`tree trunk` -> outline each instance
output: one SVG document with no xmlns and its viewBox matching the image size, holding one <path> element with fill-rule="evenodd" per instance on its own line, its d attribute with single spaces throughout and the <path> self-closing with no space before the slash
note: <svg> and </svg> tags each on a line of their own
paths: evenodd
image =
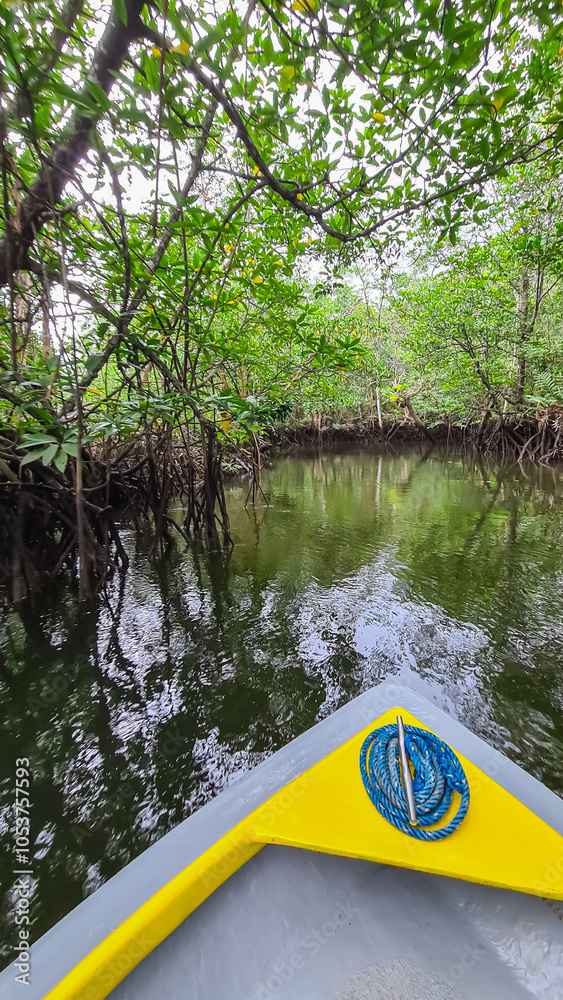
<svg viewBox="0 0 563 1000">
<path fill-rule="evenodd" d="M 45 360 L 49 358 L 52 352 L 50 335 L 49 318 L 49 311 L 47 298 L 44 294 L 41 299 L 42 321 L 42 356 Z"/>
<path fill-rule="evenodd" d="M 425 425 L 415 411 L 408 396 L 404 396 L 402 402 L 409 415 L 414 422 L 420 429 L 424 435 L 433 445 L 437 444 L 436 440 L 430 431 Z"/>
<path fill-rule="evenodd" d="M 86 544 L 86 533 L 83 488 L 83 470 L 81 436 L 79 432 L 75 474 L 75 497 L 76 511 L 77 541 L 79 565 L 79 600 L 85 600 L 90 595 L 89 563 Z"/>
<path fill-rule="evenodd" d="M 522 405 L 524 398 L 526 375 L 526 359 L 524 354 L 520 352 L 518 359 L 518 370 L 515 397 L 515 403 L 518 405 Z"/>
<path fill-rule="evenodd" d="M 379 384 L 376 384 L 376 401 L 378 421 L 379 427 L 381 431 L 383 428 L 382 419 L 381 402 Z"/>
<path fill-rule="evenodd" d="M 529 335 L 529 295 L 530 279 L 528 270 L 524 269 L 521 278 L 521 284 L 517 294 L 517 375 L 514 398 L 516 407 L 523 403 L 525 388 L 526 368 L 525 346 Z"/>
<path fill-rule="evenodd" d="M 50 156 L 44 160 L 36 176 L 27 189 L 24 197 L 18 205 L 13 224 L 0 241 L 0 286 L 8 284 L 14 272 L 27 268 L 27 256 L 39 233 L 52 216 L 53 210 L 60 202 L 64 189 L 73 176 L 78 165 L 90 148 L 92 132 L 105 113 L 103 103 L 96 103 L 95 111 L 85 112 L 79 107 L 75 110 Z M 123 0 L 127 16 L 125 25 L 114 6 L 94 54 L 88 73 L 88 84 L 95 83 L 108 95 L 127 57 L 131 42 L 146 32 L 140 16 L 146 0 Z M 93 97 L 86 86 L 82 92 L 82 97 L 91 102 Z"/>
<path fill-rule="evenodd" d="M 15 276 L 16 291 L 15 298 L 16 328 L 16 347 L 21 363 L 25 360 L 26 352 L 30 343 L 30 339 L 32 335 L 31 324 L 31 314 L 29 292 L 31 284 L 31 276 L 26 272 L 17 272 Z M 35 352 L 31 343 L 31 351 L 32 359 L 35 360 Z"/>
<path fill-rule="evenodd" d="M 246 400 L 246 392 L 245 371 L 244 366 L 240 364 L 239 368 L 240 388 L 240 395 L 241 399 Z"/>
</svg>

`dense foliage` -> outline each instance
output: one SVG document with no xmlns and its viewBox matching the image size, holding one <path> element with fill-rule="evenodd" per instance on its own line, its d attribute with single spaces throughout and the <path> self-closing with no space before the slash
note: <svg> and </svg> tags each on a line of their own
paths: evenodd
<svg viewBox="0 0 563 1000">
<path fill-rule="evenodd" d="M 479 227 L 471 226 L 458 232 L 454 245 L 436 239 L 431 227 L 412 243 L 405 257 L 375 271 L 362 270 L 348 278 L 350 287 L 340 294 L 339 312 L 363 331 L 359 351 L 360 365 L 338 383 L 331 382 L 331 405 L 344 417 L 374 418 L 374 389 L 381 402 L 377 418 L 403 415 L 407 399 L 432 423 L 449 420 L 463 422 L 497 416 L 512 418 L 536 416 L 563 407 L 563 361 L 561 233 L 561 186 L 555 175 L 519 168 L 489 190 L 490 205 Z M 322 390 L 314 402 L 323 407 Z M 301 403 L 307 406 L 306 388 Z"/>
<path fill-rule="evenodd" d="M 153 513 L 159 539 L 177 529 L 187 538 L 203 531 L 212 542 L 229 530 L 221 483 L 221 444 L 245 444 L 254 475 L 260 463 L 257 432 L 276 421 L 330 411 L 382 421 L 385 416 L 422 414 L 468 419 L 550 405 L 561 398 L 559 311 L 559 169 L 563 122 L 560 5 L 549 0 L 508 2 L 356 0 L 352 5 L 310 0 L 187 5 L 178 0 L 22 3 L 11 0 L 0 5 L 1 76 L 0 391 L 0 475 L 8 517 L 0 548 L 4 574 L 56 571 L 79 556 L 81 587 L 92 577 L 99 586 L 123 555 L 110 510 L 127 502 Z M 167 511 L 178 490 L 188 498 L 186 520 L 179 527 Z"/>
</svg>

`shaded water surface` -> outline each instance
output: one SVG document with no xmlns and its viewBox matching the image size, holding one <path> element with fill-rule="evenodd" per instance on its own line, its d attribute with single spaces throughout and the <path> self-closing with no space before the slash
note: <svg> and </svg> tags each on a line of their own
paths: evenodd
<svg viewBox="0 0 563 1000">
<path fill-rule="evenodd" d="M 116 581 L 107 598 L 80 608 L 61 584 L 35 596 L 19 615 L 6 609 L 0 639 L 0 673 L 3 852 L 0 879 L 5 896 L 4 960 L 11 952 L 10 904 L 15 757 L 29 756 L 33 775 L 32 822 L 34 849 L 33 936 L 40 934 L 141 851 L 253 765 L 366 688 L 392 675 L 418 690 L 563 795 L 563 471 L 468 464 L 455 457 L 410 453 L 393 457 L 359 453 L 282 460 L 264 474 L 263 487 L 271 506 L 243 510 L 247 486 L 231 484 L 228 491 L 235 547 L 230 557 L 173 552 L 155 565 L 133 533 L 127 538 L 133 562 L 123 587 Z"/>
</svg>

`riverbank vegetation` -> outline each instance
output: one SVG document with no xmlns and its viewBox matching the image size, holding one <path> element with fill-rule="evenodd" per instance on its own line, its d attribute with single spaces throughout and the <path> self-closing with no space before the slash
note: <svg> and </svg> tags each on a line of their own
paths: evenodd
<svg viewBox="0 0 563 1000">
<path fill-rule="evenodd" d="M 563 135 L 561 10 L 555 3 L 418 0 L 414 5 L 360 0 L 350 5 L 313 1 L 186 6 L 180 0 L 16 3 L 0 6 L 2 55 L 0 126 L 2 209 L 0 244 L 0 571 L 18 602 L 30 587 L 69 570 L 84 598 L 127 564 L 117 519 L 150 517 L 156 549 L 178 534 L 187 542 L 231 543 L 223 487 L 225 453 L 259 479 L 262 439 L 269 428 L 350 424 L 383 440 L 416 426 L 420 434 L 548 461 L 563 457 L 563 403 L 560 170 Z M 172 516 L 171 505 L 180 498 L 184 516 Z"/>
<path fill-rule="evenodd" d="M 412 240 L 408 254 L 372 269 L 357 269 L 340 295 L 337 323 L 351 320 L 363 333 L 361 342 L 364 353 L 357 371 L 327 386 L 304 387 L 300 403 L 306 423 L 321 425 L 320 414 L 327 411 L 326 396 L 330 398 L 328 433 L 355 431 L 377 437 L 412 436 L 413 428 L 428 439 L 475 445 L 480 448 L 545 461 L 563 459 L 563 332 L 561 185 L 552 171 L 518 167 L 488 189 L 488 202 L 480 222 L 461 229 L 453 241 L 437 239 L 431 227 Z"/>
</svg>

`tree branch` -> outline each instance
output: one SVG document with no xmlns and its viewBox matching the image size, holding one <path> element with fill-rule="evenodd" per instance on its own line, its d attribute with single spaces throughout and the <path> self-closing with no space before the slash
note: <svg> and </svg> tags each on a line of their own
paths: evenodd
<svg viewBox="0 0 563 1000">
<path fill-rule="evenodd" d="M 128 330 L 131 320 L 138 310 L 148 290 L 150 282 L 156 271 L 174 233 L 176 224 L 181 217 L 184 203 L 200 172 L 203 155 L 210 136 L 210 130 L 217 108 L 215 100 L 210 106 L 205 117 L 200 138 L 197 145 L 191 167 L 178 198 L 178 204 L 172 213 L 160 241 L 147 266 L 147 276 L 138 286 L 133 296 L 126 321 L 120 324 L 117 317 L 117 331 L 109 341 L 100 357 L 100 361 L 80 383 L 82 389 L 87 388 L 107 362 Z"/>
<path fill-rule="evenodd" d="M 55 283 L 65 287 L 70 292 L 89 304 L 95 312 L 102 316 L 113 325 L 117 326 L 119 322 L 119 314 L 115 313 L 94 296 L 89 290 L 79 283 L 68 278 L 60 272 L 53 269 L 46 270 L 37 262 L 33 260 L 29 260 L 27 270 L 37 275 L 41 278 L 46 278 L 49 283 Z"/>
<path fill-rule="evenodd" d="M 85 0 L 69 0 L 58 18 L 59 23 L 54 27 L 49 39 L 50 53 L 42 63 L 39 71 L 30 81 L 23 94 L 20 91 L 12 103 L 6 109 L 6 117 L 20 118 L 27 115 L 32 116 L 34 112 L 32 101 L 31 89 L 36 93 L 47 79 L 54 68 L 61 54 L 65 44 L 73 29 L 74 25 L 85 5 Z"/>
<path fill-rule="evenodd" d="M 11 272 L 28 269 L 28 254 L 37 234 L 51 217 L 55 206 L 59 204 L 65 187 L 74 174 L 78 165 L 90 147 L 92 130 L 103 116 L 104 110 L 94 99 L 85 85 L 81 95 L 82 99 L 96 108 L 89 112 L 77 107 L 52 154 L 41 167 L 17 210 L 15 225 L 8 227 L 0 245 L 0 286 L 9 283 Z M 108 95 L 127 54 L 131 41 L 145 33 L 140 16 L 146 0 L 124 0 L 127 12 L 127 25 L 123 24 L 113 7 L 104 32 L 94 54 L 91 66 L 86 78 L 87 83 L 96 83 Z"/>
</svg>

